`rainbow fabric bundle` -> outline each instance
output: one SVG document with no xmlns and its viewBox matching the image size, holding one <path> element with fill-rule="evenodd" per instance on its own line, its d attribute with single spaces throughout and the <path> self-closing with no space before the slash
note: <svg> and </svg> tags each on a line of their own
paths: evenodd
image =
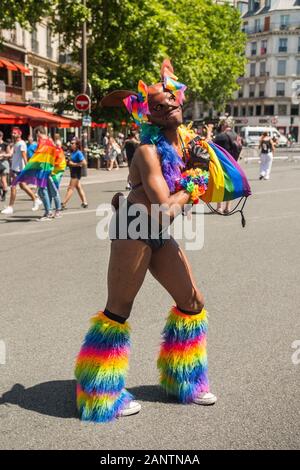
<svg viewBox="0 0 300 470">
<path fill-rule="evenodd" d="M 206 203 L 227 201 L 251 195 L 251 190 L 246 176 L 242 168 L 226 150 L 213 142 L 208 142 L 201 139 L 198 143 L 209 155 L 209 177 L 206 192 L 199 197 Z M 196 136 L 195 132 L 191 129 L 191 125 L 187 126 L 182 125 L 177 129 L 183 146 L 188 155 L 189 144 Z M 188 164 L 188 157 L 185 163 Z"/>
<path fill-rule="evenodd" d="M 45 139 L 40 139 L 37 150 L 35 152 L 20 174 L 18 176 L 15 181 L 15 185 L 22 182 L 35 185 L 35 186 L 43 188 L 47 186 L 48 179 L 52 172 L 54 167 L 56 155 L 56 148 L 53 142 L 49 137 Z"/>
</svg>

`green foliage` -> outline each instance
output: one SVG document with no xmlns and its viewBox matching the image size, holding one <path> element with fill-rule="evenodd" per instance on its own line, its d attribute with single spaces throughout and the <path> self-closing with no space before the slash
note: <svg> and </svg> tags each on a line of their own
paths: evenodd
<svg viewBox="0 0 300 470">
<path fill-rule="evenodd" d="M 37 2 L 33 0 L 20 1 L 12 0 L 2 0 L 6 14 L 2 15 L 2 26 L 5 17 L 13 18 L 28 27 L 36 22 L 40 15 L 46 14 L 51 20 L 53 29 L 61 35 L 63 49 L 73 48 L 74 61 L 80 62 L 81 29 L 83 21 L 87 19 L 88 41 L 88 78 L 93 90 L 93 118 L 110 117 L 111 112 L 99 108 L 100 99 L 108 92 L 117 89 L 129 89 L 136 90 L 138 80 L 142 79 L 148 84 L 158 82 L 161 62 L 166 57 L 170 57 L 180 81 L 188 85 L 187 97 L 191 99 L 198 98 L 220 110 L 231 96 L 233 91 L 238 88 L 236 80 L 244 71 L 245 60 L 244 56 L 245 36 L 240 30 L 240 20 L 238 11 L 228 5 L 217 5 L 210 0 L 86 0 L 86 8 L 81 0 L 41 0 Z M 68 91 L 69 95 L 66 105 L 71 105 L 74 95 L 80 91 L 80 75 L 79 70 L 62 67 L 59 71 L 54 89 L 61 92 Z M 118 119 L 128 115 L 114 111 L 113 116 L 118 115 Z"/>
</svg>

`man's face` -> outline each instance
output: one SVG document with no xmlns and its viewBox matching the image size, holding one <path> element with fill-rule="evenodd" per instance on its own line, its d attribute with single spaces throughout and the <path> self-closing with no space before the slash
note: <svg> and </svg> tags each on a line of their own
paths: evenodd
<svg viewBox="0 0 300 470">
<path fill-rule="evenodd" d="M 176 99 L 175 95 L 168 91 L 164 91 L 162 84 L 158 84 L 148 88 L 149 96 L 149 108 L 150 114 L 149 119 L 152 123 L 167 129 L 176 128 L 183 123 L 182 110 L 181 106 Z"/>
<path fill-rule="evenodd" d="M 11 135 L 14 142 L 15 141 L 20 137 L 20 136 L 18 132 L 13 130 Z"/>
</svg>

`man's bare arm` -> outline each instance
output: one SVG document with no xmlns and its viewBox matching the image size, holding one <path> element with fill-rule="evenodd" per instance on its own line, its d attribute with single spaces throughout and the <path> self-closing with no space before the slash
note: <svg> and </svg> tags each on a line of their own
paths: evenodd
<svg viewBox="0 0 300 470">
<path fill-rule="evenodd" d="M 162 171 L 158 154 L 154 146 L 148 145 L 142 145 L 137 151 L 137 156 L 136 160 L 140 173 L 143 186 L 147 196 L 152 204 L 159 204 L 169 208 L 168 213 L 173 218 L 180 212 L 183 206 L 189 202 L 190 196 L 186 191 L 182 190 L 170 196 L 169 188 L 164 178 Z"/>
</svg>

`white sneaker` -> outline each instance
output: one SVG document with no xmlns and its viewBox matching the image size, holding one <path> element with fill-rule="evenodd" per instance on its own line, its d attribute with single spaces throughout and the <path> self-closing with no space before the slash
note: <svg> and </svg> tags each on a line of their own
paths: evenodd
<svg viewBox="0 0 300 470">
<path fill-rule="evenodd" d="M 36 211 L 40 209 L 39 208 L 42 204 L 42 203 L 41 199 L 38 198 L 37 197 L 33 203 L 32 211 Z"/>
<path fill-rule="evenodd" d="M 125 408 L 121 411 L 119 416 L 121 417 L 133 415 L 139 413 L 141 409 L 141 405 L 138 402 L 134 401 L 130 401 Z"/>
<path fill-rule="evenodd" d="M 1 214 L 10 215 L 12 215 L 14 211 L 12 206 L 9 206 L 7 207 L 1 211 Z"/>
<path fill-rule="evenodd" d="M 209 392 L 203 392 L 199 394 L 198 397 L 193 400 L 193 403 L 200 405 L 212 405 L 217 402 L 217 397 L 213 394 Z"/>
</svg>

